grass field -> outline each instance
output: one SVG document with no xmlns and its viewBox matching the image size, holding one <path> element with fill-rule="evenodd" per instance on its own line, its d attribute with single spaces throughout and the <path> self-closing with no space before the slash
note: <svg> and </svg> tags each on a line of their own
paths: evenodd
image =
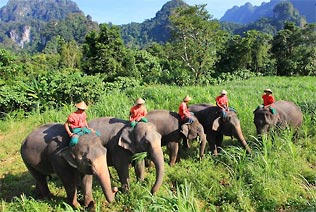
<svg viewBox="0 0 316 212">
<path fill-rule="evenodd" d="M 217 158 L 208 153 L 204 160 L 198 161 L 198 142 L 194 142 L 189 150 L 182 152 L 182 160 L 174 167 L 169 167 L 167 154 L 165 154 L 165 175 L 163 185 L 156 195 L 152 196 L 149 191 L 155 179 L 155 168 L 147 169 L 145 182 L 136 182 L 134 170 L 130 168 L 131 180 L 131 188 L 128 194 L 118 192 L 114 203 L 108 204 L 105 199 L 98 183 L 94 184 L 94 197 L 97 203 L 96 211 L 247 211 L 316 211 L 316 114 L 316 77 L 293 77 L 289 78 L 275 77 L 261 77 L 247 80 L 228 82 L 220 85 L 207 87 L 189 87 L 149 86 L 141 88 L 132 88 L 121 91 L 102 94 L 100 101 L 90 106 L 87 112 L 90 119 L 102 116 L 113 116 L 127 120 L 129 110 L 136 98 L 140 96 L 146 99 L 147 110 L 164 109 L 177 111 L 178 105 L 187 93 L 194 99 L 189 104 L 200 103 L 215 103 L 214 99 L 222 89 L 227 90 L 231 106 L 237 109 L 244 135 L 253 150 L 253 155 L 246 155 L 236 140 L 225 136 L 224 149 Z M 18 118 L 20 114 L 10 114 L 7 120 L 0 122 L 0 211 L 76 211 L 65 203 L 66 197 L 64 189 L 55 175 L 49 182 L 49 186 L 54 198 L 40 201 L 33 199 L 34 191 L 34 181 L 22 161 L 19 151 L 21 143 L 28 133 L 43 123 L 54 122 L 64 122 L 68 114 L 74 110 L 73 106 L 68 105 L 61 109 L 48 111 L 42 114 L 35 114 L 27 118 Z M 299 139 L 293 143 L 292 131 L 286 131 L 276 137 L 273 143 L 269 137 L 260 142 L 255 138 L 255 127 L 253 123 L 253 111 L 261 102 L 261 96 L 265 88 L 272 88 L 276 99 L 291 100 L 300 106 L 304 114 L 304 123 L 299 133 Z M 112 185 L 119 186 L 118 177 L 111 166 Z"/>
</svg>

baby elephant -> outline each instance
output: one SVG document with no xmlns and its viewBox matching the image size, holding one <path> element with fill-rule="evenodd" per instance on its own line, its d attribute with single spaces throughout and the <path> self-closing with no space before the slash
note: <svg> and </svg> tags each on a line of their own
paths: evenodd
<svg viewBox="0 0 316 212">
<path fill-rule="evenodd" d="M 51 124 L 43 125 L 36 129 L 28 135 L 22 144 L 20 152 L 24 162 L 29 171 L 36 181 L 36 192 L 38 197 L 43 198 L 51 195 L 47 184 L 47 176 L 51 174 L 56 173 L 65 188 L 67 195 L 68 203 L 75 207 L 79 207 L 80 205 L 77 200 L 77 188 L 80 182 L 80 175 L 82 178 L 82 182 L 85 201 L 84 202 L 85 206 L 94 206 L 91 188 L 89 186 L 92 182 L 93 174 L 98 178 L 104 194 L 108 202 L 113 202 L 117 188 L 111 189 L 110 177 L 107 164 L 106 155 L 107 150 L 103 146 L 99 137 L 94 134 L 88 134 L 81 136 L 77 145 L 69 147 L 69 138 L 63 125 L 56 123 Z"/>
</svg>

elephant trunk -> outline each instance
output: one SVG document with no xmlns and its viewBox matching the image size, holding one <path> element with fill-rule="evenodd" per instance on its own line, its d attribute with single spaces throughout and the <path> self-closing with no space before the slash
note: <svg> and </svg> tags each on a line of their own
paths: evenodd
<svg viewBox="0 0 316 212">
<path fill-rule="evenodd" d="M 204 133 L 204 131 L 200 133 L 199 132 L 200 141 L 201 139 L 200 148 L 200 158 L 203 158 L 204 156 L 205 149 L 207 141 L 206 136 Z"/>
<path fill-rule="evenodd" d="M 234 135 L 246 150 L 247 153 L 250 154 L 251 154 L 251 150 L 246 141 L 243 135 L 240 125 L 237 127 L 236 128 L 235 135 Z"/>
<path fill-rule="evenodd" d="M 115 186 L 112 190 L 110 178 L 110 175 L 107 164 L 106 156 L 104 154 L 104 158 L 103 156 L 96 159 L 93 163 L 94 170 L 94 174 L 98 179 L 102 188 L 104 194 L 106 198 L 109 203 L 113 201 L 115 197 L 115 195 L 118 189 Z"/>
<path fill-rule="evenodd" d="M 161 147 L 159 143 L 159 147 L 157 147 L 153 148 L 151 152 L 150 152 L 153 163 L 154 162 L 156 170 L 156 180 L 151 190 L 152 195 L 153 194 L 156 193 L 162 184 L 164 173 L 164 163 L 163 152 Z"/>
</svg>

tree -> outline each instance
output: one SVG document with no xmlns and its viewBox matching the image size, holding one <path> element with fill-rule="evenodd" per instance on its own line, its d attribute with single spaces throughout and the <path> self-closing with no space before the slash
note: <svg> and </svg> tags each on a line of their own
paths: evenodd
<svg viewBox="0 0 316 212">
<path fill-rule="evenodd" d="M 106 24 L 100 24 L 100 32 L 93 31 L 88 34 L 86 38 L 85 42 L 83 46 L 83 61 L 82 65 L 85 73 L 90 74 L 100 73 L 104 76 L 106 80 L 110 81 L 114 81 L 115 77 L 125 75 L 125 69 L 123 65 L 125 61 L 127 52 L 122 39 L 119 32 L 119 28 L 116 26 L 110 26 Z"/>
<path fill-rule="evenodd" d="M 250 30 L 245 32 L 243 37 L 236 35 L 232 36 L 227 42 L 224 50 L 220 54 L 221 61 L 217 64 L 217 68 L 226 72 L 232 72 L 240 70 L 250 70 L 253 72 L 267 73 L 271 74 L 271 72 L 274 68 L 274 63 L 271 57 L 271 52 L 270 54 L 272 36 L 255 30 Z"/>
<path fill-rule="evenodd" d="M 10 52 L 4 49 L 0 49 L 0 85 L 7 83 L 8 80 L 13 80 L 13 79 L 17 74 L 18 72 L 17 67 L 15 64 L 15 59 L 14 55 Z"/>
<path fill-rule="evenodd" d="M 225 36 L 223 31 L 220 30 L 220 24 L 216 21 L 212 21 L 210 16 L 205 8 L 206 5 L 198 5 L 194 6 L 179 8 L 171 15 L 170 19 L 173 26 L 172 30 L 173 36 L 172 42 L 175 48 L 175 52 L 177 52 L 177 60 L 182 60 L 184 68 L 186 68 L 193 79 L 192 83 L 196 84 L 200 82 L 201 80 L 215 72 L 215 66 L 214 66 L 218 59 L 217 55 L 217 51 L 222 48 Z"/>
<path fill-rule="evenodd" d="M 80 61 L 82 57 L 81 49 L 80 48 L 76 42 L 77 41 L 72 40 L 72 41 L 64 43 L 61 47 L 61 51 L 60 56 L 61 54 L 60 63 L 60 64 L 62 68 L 66 68 L 75 69 L 75 68 L 79 69 L 80 67 Z"/>
<path fill-rule="evenodd" d="M 303 28 L 298 27 L 292 22 L 287 22 L 283 30 L 280 30 L 273 40 L 273 44 L 272 51 L 277 62 L 277 74 L 285 76 L 298 75 L 315 75 L 316 47 L 316 41 L 315 24 L 307 25 Z"/>
</svg>

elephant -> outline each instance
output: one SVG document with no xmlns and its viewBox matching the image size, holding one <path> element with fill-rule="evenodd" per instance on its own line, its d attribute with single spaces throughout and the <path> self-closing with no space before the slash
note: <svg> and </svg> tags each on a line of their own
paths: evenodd
<svg viewBox="0 0 316 212">
<path fill-rule="evenodd" d="M 21 156 L 27 168 L 36 181 L 36 187 L 35 191 L 38 198 L 43 198 L 51 196 L 47 183 L 47 177 L 54 173 L 59 177 L 66 191 L 68 203 L 76 208 L 81 206 L 77 200 L 77 189 L 80 183 L 80 177 L 81 177 L 84 193 L 84 205 L 89 207 L 94 206 L 94 201 L 92 195 L 92 188 L 88 188 L 91 183 L 92 185 L 93 175 L 96 176 L 99 181 L 105 196 L 108 202 L 113 202 L 117 188 L 111 188 L 110 178 L 106 158 L 107 149 L 102 144 L 100 138 L 94 134 L 87 134 L 80 137 L 78 144 L 72 147 L 69 146 L 70 139 L 65 129 L 63 124 L 55 123 L 49 123 L 41 126 L 34 130 L 26 137 L 21 146 L 20 150 Z"/>
<path fill-rule="evenodd" d="M 271 128 L 276 127 L 283 129 L 286 127 L 289 127 L 298 128 L 302 125 L 303 121 L 303 115 L 299 107 L 294 103 L 290 101 L 280 100 L 275 102 L 272 106 L 275 110 L 277 114 L 272 114 L 269 108 L 258 107 L 254 112 L 254 123 L 256 127 L 257 135 L 259 136 L 263 134 L 265 134 L 271 130 Z"/>
<path fill-rule="evenodd" d="M 218 147 L 222 147 L 223 136 L 232 136 L 236 138 L 246 150 L 247 153 L 251 154 L 251 150 L 246 141 L 243 135 L 239 119 L 238 118 L 236 112 L 232 111 L 227 111 L 225 118 L 219 116 L 218 111 L 218 107 L 210 104 L 200 103 L 202 104 L 194 104 L 189 107 L 189 111 L 193 112 L 199 121 L 203 126 L 210 149 L 213 155 L 218 155 L 219 150 Z"/>
<path fill-rule="evenodd" d="M 182 124 L 180 116 L 178 113 L 166 110 L 152 110 L 145 116 L 149 122 L 155 124 L 157 131 L 161 134 L 162 138 L 161 142 L 162 146 L 166 145 L 169 150 L 169 155 L 170 159 L 169 164 L 171 166 L 175 165 L 176 161 L 180 159 L 178 154 L 179 148 L 179 144 L 182 138 L 188 147 L 187 139 L 192 140 L 199 136 L 201 140 L 200 147 L 200 155 L 201 159 L 204 156 L 204 152 L 206 144 L 206 138 L 204 132 L 203 126 L 199 123 L 198 119 L 193 116 L 194 122 L 191 124 Z"/>
<path fill-rule="evenodd" d="M 88 122 L 89 126 L 100 133 L 100 137 L 103 145 L 108 149 L 107 156 L 108 165 L 113 166 L 117 171 L 121 184 L 121 189 L 127 192 L 130 186 L 129 179 L 129 166 L 132 160 L 132 156 L 136 153 L 145 152 L 150 156 L 154 163 L 156 168 L 156 180 L 151 190 L 152 194 L 156 193 L 162 184 L 164 173 L 164 163 L 163 152 L 161 146 L 161 136 L 157 131 L 155 126 L 151 123 L 139 122 L 133 129 L 130 125 L 129 121 L 111 117 L 101 117 Z M 144 164 L 142 161 L 142 165 L 135 165 L 136 176 L 142 180 L 144 177 Z"/>
</svg>

